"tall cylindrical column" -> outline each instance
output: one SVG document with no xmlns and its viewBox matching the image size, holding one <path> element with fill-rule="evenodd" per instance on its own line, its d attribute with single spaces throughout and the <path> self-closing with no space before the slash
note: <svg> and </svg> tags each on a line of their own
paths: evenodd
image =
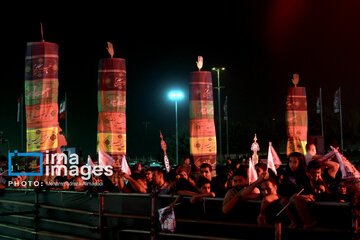
<svg viewBox="0 0 360 240">
<path fill-rule="evenodd" d="M 125 59 L 117 58 L 106 58 L 99 61 L 98 82 L 99 86 L 98 91 L 98 137 L 97 135 L 98 143 L 98 151 L 101 150 L 110 155 L 118 164 L 121 163 L 122 156 L 126 154 L 126 76 Z"/>
<path fill-rule="evenodd" d="M 190 156 L 192 163 L 193 171 L 198 171 L 201 164 L 204 163 L 208 163 L 212 165 L 214 170 L 216 166 L 216 154 L 217 150 L 216 145 L 216 134 L 214 120 L 214 115 L 213 92 L 211 72 L 205 71 L 197 71 L 191 73 L 190 80 L 190 93 L 189 97 L 190 103 Z"/>
<path fill-rule="evenodd" d="M 56 152 L 58 147 L 58 132 L 59 134 L 58 114 L 58 44 L 47 42 L 28 42 L 27 46 L 25 62 L 25 107 L 26 111 L 27 141 L 27 152 L 44 152 L 47 150 L 51 153 Z"/>
<path fill-rule="evenodd" d="M 293 152 L 299 152 L 305 155 L 306 151 L 305 148 L 307 141 L 308 121 L 307 108 L 306 91 L 305 87 L 289 87 L 288 92 L 286 106 L 286 112 L 287 134 L 287 155 Z"/>
</svg>

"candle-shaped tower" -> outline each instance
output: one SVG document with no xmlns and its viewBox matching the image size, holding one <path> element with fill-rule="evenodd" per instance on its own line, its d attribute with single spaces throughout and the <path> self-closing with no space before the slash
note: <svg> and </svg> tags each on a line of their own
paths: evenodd
<svg viewBox="0 0 360 240">
<path fill-rule="evenodd" d="M 108 42 L 108 50 L 111 56 L 111 58 L 100 59 L 98 73 L 98 134 L 97 138 L 98 142 L 98 151 L 101 150 L 109 155 L 114 159 L 117 166 L 119 166 L 121 162 L 122 156 L 126 155 L 126 76 L 125 59 L 119 58 L 113 58 L 114 50 L 113 52 L 112 44 Z"/>
<path fill-rule="evenodd" d="M 305 87 L 297 87 L 299 80 L 299 75 L 294 73 L 292 81 L 295 86 L 293 87 L 289 87 L 288 92 L 286 104 L 286 112 L 287 134 L 287 155 L 293 152 L 299 152 L 305 154 L 306 152 L 305 148 L 307 141 L 308 120 L 307 113 L 307 106 L 306 91 Z"/>
<path fill-rule="evenodd" d="M 203 63 L 202 57 L 199 57 L 197 63 L 199 71 L 190 72 L 190 93 L 189 97 L 190 103 L 190 156 L 192 163 L 193 171 L 198 171 L 201 164 L 204 163 L 210 163 L 215 170 L 216 165 L 216 135 L 214 119 L 213 90 L 211 72 L 207 71 L 201 71 Z"/>
<path fill-rule="evenodd" d="M 27 46 L 25 62 L 25 101 L 26 115 L 27 137 L 27 152 L 46 152 L 53 153 L 57 152 L 58 147 L 58 133 L 59 135 L 58 113 L 58 44 L 47 42 L 41 41 L 43 42 L 31 42 L 27 43 Z"/>
</svg>

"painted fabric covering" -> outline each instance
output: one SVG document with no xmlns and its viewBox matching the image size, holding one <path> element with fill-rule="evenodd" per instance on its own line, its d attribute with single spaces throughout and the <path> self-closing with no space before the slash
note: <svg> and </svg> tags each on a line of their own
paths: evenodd
<svg viewBox="0 0 360 240">
<path fill-rule="evenodd" d="M 305 155 L 306 151 L 305 148 L 307 141 L 308 121 L 307 106 L 306 91 L 305 87 L 289 87 L 288 92 L 286 106 L 286 112 L 287 134 L 287 155 L 293 152 L 299 152 Z"/>
<path fill-rule="evenodd" d="M 190 102 L 190 158 L 192 162 L 193 170 L 198 171 L 201 164 L 204 163 L 210 163 L 215 169 L 216 163 L 216 135 L 214 119 L 213 90 L 211 72 L 205 71 L 198 71 L 194 72 L 191 72 L 190 81 L 190 94 L 189 98 Z"/>
<path fill-rule="evenodd" d="M 56 152 L 58 147 L 58 133 L 59 135 L 58 113 L 58 44 L 47 42 L 28 42 L 27 47 L 25 61 L 25 102 L 26 114 L 27 136 L 27 152 L 44 152 L 47 150 L 50 152 Z"/>
<path fill-rule="evenodd" d="M 99 60 L 98 79 L 98 118 L 97 149 L 103 151 L 113 158 L 115 161 L 113 165 L 114 169 L 114 173 L 111 179 L 116 186 L 118 183 L 118 174 L 120 170 L 122 157 L 126 155 L 126 78 L 125 59 L 117 58 L 107 58 Z"/>
</svg>

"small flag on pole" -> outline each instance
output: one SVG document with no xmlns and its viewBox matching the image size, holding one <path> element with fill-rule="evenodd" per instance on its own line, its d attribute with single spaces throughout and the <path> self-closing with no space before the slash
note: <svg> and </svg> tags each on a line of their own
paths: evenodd
<svg viewBox="0 0 360 240">
<path fill-rule="evenodd" d="M 99 150 L 99 158 L 98 156 L 99 162 L 99 166 L 105 167 L 107 166 L 111 166 L 115 161 L 112 157 L 103 151 L 101 150 Z"/>
<path fill-rule="evenodd" d="M 339 113 L 340 111 L 340 100 L 341 102 L 340 95 L 340 89 L 341 88 L 337 89 L 334 95 L 334 104 L 333 102 L 334 108 L 334 113 Z"/>
<path fill-rule="evenodd" d="M 274 162 L 274 157 L 271 150 L 272 146 L 271 142 L 269 142 L 268 156 L 267 161 L 267 169 L 269 169 L 269 168 L 273 171 L 276 176 L 277 174 L 277 173 Z M 280 159 L 279 160 L 280 162 Z"/>
<path fill-rule="evenodd" d="M 21 97 L 19 97 L 17 101 L 17 122 L 20 122 L 20 118 L 21 108 Z"/>
<path fill-rule="evenodd" d="M 121 171 L 129 175 L 131 175 L 131 171 L 126 159 L 125 155 L 123 155 L 121 165 Z"/>
<path fill-rule="evenodd" d="M 59 110 L 59 116 L 60 120 L 65 120 L 66 108 L 66 100 L 63 100 L 60 105 Z"/>
<path fill-rule="evenodd" d="M 95 165 L 92 160 L 90 155 L 88 155 L 88 160 L 87 165 L 92 167 L 96 166 Z"/>
<path fill-rule="evenodd" d="M 271 143 L 270 141 L 270 147 L 273 160 L 274 164 L 277 165 L 281 165 L 282 163 L 279 157 Z"/>
<path fill-rule="evenodd" d="M 251 158 L 249 158 L 249 162 L 248 175 L 249 185 L 256 181 L 258 178 L 256 170 L 254 166 Z"/>
<path fill-rule="evenodd" d="M 320 96 L 318 96 L 316 102 L 316 113 L 319 114 L 321 113 L 321 109 Z"/>
</svg>

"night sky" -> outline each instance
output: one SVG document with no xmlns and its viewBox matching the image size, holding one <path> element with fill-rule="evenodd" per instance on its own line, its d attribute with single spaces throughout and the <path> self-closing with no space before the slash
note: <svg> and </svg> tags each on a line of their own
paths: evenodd
<svg viewBox="0 0 360 240">
<path fill-rule="evenodd" d="M 188 129 L 189 116 L 188 93 L 189 72 L 198 70 L 195 63 L 199 54 L 204 57 L 204 70 L 210 70 L 215 66 L 227 68 L 221 75 L 222 97 L 229 96 L 230 140 L 232 152 L 249 151 L 254 133 L 258 133 L 261 141 L 282 140 L 286 140 L 285 122 L 285 98 L 293 73 L 300 73 L 300 85 L 307 88 L 309 119 L 309 134 L 320 135 L 319 116 L 315 114 L 315 103 L 319 88 L 323 88 L 324 114 L 326 118 L 325 134 L 329 140 L 338 137 L 338 117 L 332 113 L 333 96 L 336 89 L 342 86 L 345 142 L 349 144 L 359 142 L 360 108 L 359 86 L 360 66 L 360 3 L 353 1 L 299 1 L 279 0 L 275 1 L 239 1 L 235 5 L 209 2 L 186 4 L 182 1 L 162 4 L 151 1 L 147 3 L 142 2 L 86 6 L 73 6 L 54 8 L 28 8 L 27 13 L 20 13 L 15 6 L 8 9 L 13 14 L 1 17 L 2 45 L 1 60 L 0 129 L 9 140 L 12 149 L 20 149 L 20 124 L 16 122 L 17 99 L 24 90 L 24 70 L 26 42 L 41 41 L 40 22 L 43 22 L 45 41 L 59 43 L 59 102 L 67 93 L 68 101 L 68 145 L 83 149 L 85 154 L 94 154 L 96 150 L 97 112 L 97 74 L 99 58 L 109 57 L 106 48 L 106 41 L 112 42 L 115 50 L 115 57 L 126 58 L 127 76 L 127 154 L 132 157 L 150 154 L 157 157 L 160 150 L 159 129 L 167 139 L 175 133 L 174 103 L 168 99 L 167 92 L 173 88 L 184 89 L 186 99 L 178 103 L 180 130 Z M 217 105 L 216 93 L 214 89 L 215 108 Z M 214 73 L 213 82 L 216 86 L 216 77 Z M 146 130 L 145 121 L 150 123 Z M 217 107 L 214 115 L 217 121 Z"/>
</svg>

